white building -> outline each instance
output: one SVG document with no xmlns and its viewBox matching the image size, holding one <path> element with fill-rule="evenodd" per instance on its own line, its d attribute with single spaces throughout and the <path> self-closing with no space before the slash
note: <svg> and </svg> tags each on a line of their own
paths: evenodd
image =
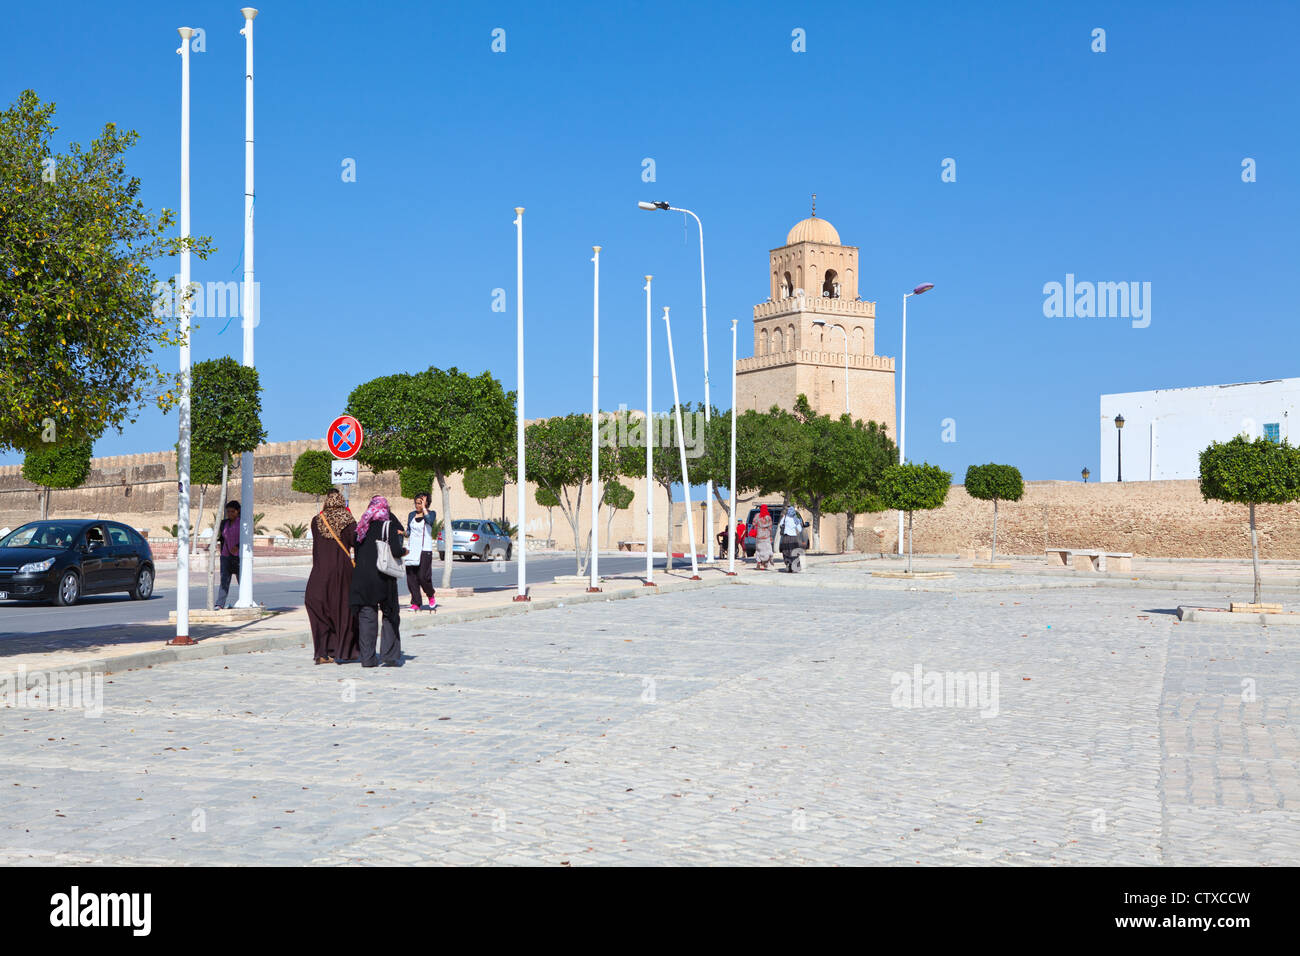
<svg viewBox="0 0 1300 956">
<path fill-rule="evenodd" d="M 1300 408 L 1300 378 L 1223 385 L 1165 389 L 1104 395 L 1100 399 L 1100 467 L 1092 476 L 1094 480 L 1116 481 L 1118 458 L 1116 416 L 1122 414 L 1122 476 L 1125 481 L 1199 478 L 1199 453 L 1213 441 L 1225 441 L 1242 432 L 1251 438 L 1295 441 L 1289 430 L 1290 414 Z"/>
</svg>

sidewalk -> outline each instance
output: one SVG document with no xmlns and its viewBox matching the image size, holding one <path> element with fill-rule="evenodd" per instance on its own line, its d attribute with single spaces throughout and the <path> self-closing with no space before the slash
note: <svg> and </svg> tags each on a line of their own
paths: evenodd
<svg viewBox="0 0 1300 956">
<path fill-rule="evenodd" d="M 118 672 L 172 662 L 311 645 L 311 633 L 305 609 L 300 608 L 244 623 L 192 625 L 190 636 L 199 643 L 191 646 L 166 646 L 175 635 L 175 625 L 166 621 L 135 624 L 111 629 L 87 628 L 6 639 L 0 659 L 0 678 L 23 670 L 29 683 L 36 675 L 49 672 Z M 402 638 L 422 636 L 442 625 L 535 612 L 555 607 L 652 596 L 656 594 L 738 583 L 740 579 L 726 576 L 723 570 L 702 570 L 701 581 L 691 581 L 687 570 L 655 573 L 656 587 L 645 586 L 641 576 L 629 574 L 602 576 L 602 591 L 588 594 L 583 584 L 543 584 L 530 587 L 530 602 L 514 602 L 515 588 L 502 588 L 458 598 L 454 589 L 439 598 L 437 612 L 401 612 Z"/>
</svg>

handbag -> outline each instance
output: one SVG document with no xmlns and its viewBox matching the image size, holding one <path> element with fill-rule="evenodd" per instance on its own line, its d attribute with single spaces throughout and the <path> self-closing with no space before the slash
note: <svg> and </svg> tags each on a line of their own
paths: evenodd
<svg viewBox="0 0 1300 956">
<path fill-rule="evenodd" d="M 376 557 L 376 566 L 379 573 L 394 578 L 398 578 L 404 574 L 404 566 L 402 561 L 397 557 L 393 555 L 391 547 L 388 542 L 388 533 L 389 521 L 385 521 L 381 535 L 382 547 L 377 544 Z"/>
<path fill-rule="evenodd" d="M 355 561 L 349 551 L 342 543 L 323 511 L 321 515 L 322 520 L 331 536 L 348 557 L 353 567 L 355 568 Z"/>
</svg>

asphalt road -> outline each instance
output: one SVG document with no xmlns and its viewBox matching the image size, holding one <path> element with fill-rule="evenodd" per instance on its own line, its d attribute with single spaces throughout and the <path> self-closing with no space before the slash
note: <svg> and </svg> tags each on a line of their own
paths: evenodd
<svg viewBox="0 0 1300 956">
<path fill-rule="evenodd" d="M 109 627 L 148 622 L 165 622 L 175 607 L 175 571 L 161 571 L 151 600 L 140 602 L 131 600 L 125 593 L 85 596 L 76 606 L 66 607 L 0 601 L 0 640 L 10 636 L 29 635 L 95 627 Z M 255 580 L 255 599 L 269 608 L 296 608 L 302 606 L 310 566 L 276 566 L 257 568 Z M 512 589 L 516 584 L 516 562 L 505 562 L 499 572 L 492 563 L 455 562 L 452 586 L 471 586 L 479 590 Z M 575 573 L 575 561 L 572 555 L 529 555 L 526 568 L 529 585 L 550 582 L 556 575 Z M 601 555 L 599 568 L 602 573 L 634 573 L 645 568 L 643 555 Z M 199 575 L 200 585 L 190 589 L 190 608 L 206 606 L 206 576 Z M 442 564 L 435 561 L 433 572 L 434 587 L 440 587 Z M 399 594 L 408 594 L 404 578 L 399 579 Z M 678 557 L 674 563 L 678 568 L 689 562 Z M 665 561 L 658 557 L 654 565 L 662 570 Z M 232 581 L 232 593 L 238 587 Z"/>
</svg>

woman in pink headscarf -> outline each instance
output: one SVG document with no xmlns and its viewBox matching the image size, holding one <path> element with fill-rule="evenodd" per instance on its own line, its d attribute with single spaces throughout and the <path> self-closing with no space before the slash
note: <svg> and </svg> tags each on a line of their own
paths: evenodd
<svg viewBox="0 0 1300 956">
<path fill-rule="evenodd" d="M 773 521 L 766 504 L 762 504 L 758 515 L 755 520 L 754 530 L 756 539 L 755 553 L 757 570 L 768 570 L 767 565 L 771 561 L 773 552 L 772 545 L 772 531 Z"/>
<path fill-rule="evenodd" d="M 378 571 L 377 556 L 379 547 L 389 548 L 393 556 L 400 560 L 404 552 L 402 541 L 404 531 L 398 520 L 391 515 L 386 497 L 375 495 L 357 523 L 355 552 L 356 564 L 351 583 L 350 605 L 357 615 L 357 630 L 362 667 L 402 665 L 397 578 Z M 376 657 L 376 647 L 382 611 L 382 642 Z"/>
</svg>

